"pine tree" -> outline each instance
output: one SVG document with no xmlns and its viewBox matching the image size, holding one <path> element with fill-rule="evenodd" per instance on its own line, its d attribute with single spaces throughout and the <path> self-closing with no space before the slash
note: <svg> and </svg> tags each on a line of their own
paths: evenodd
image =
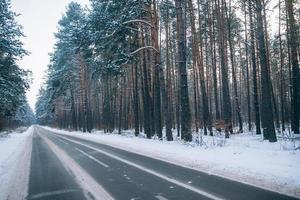
<svg viewBox="0 0 300 200">
<path fill-rule="evenodd" d="M 234 126 L 238 125 L 241 133 L 243 129 L 243 119 L 248 119 L 249 131 L 255 121 L 257 135 L 261 133 L 261 121 L 263 129 L 263 136 L 271 142 L 276 141 L 274 121 L 278 127 L 280 113 L 282 125 L 287 125 L 289 118 L 293 119 L 292 127 L 295 131 L 297 112 L 296 83 L 298 67 L 294 67 L 295 57 L 299 53 L 297 47 L 292 45 L 292 37 L 296 42 L 298 35 L 298 14 L 294 13 L 294 6 L 287 8 L 287 32 L 286 37 L 279 31 L 279 36 L 270 34 L 267 24 L 267 10 L 263 1 L 238 1 L 236 5 L 229 0 L 197 0 L 197 8 L 194 7 L 194 1 L 155 1 L 125 0 L 115 1 L 105 0 L 99 1 L 91 0 L 91 9 L 87 10 L 76 3 L 71 3 L 59 24 L 59 30 L 56 36 L 57 40 L 48 69 L 48 79 L 43 88 L 36 107 L 39 122 L 76 130 L 89 131 L 94 127 L 112 133 L 116 128 L 121 135 L 124 130 L 133 129 L 136 136 L 143 130 L 148 139 L 156 135 L 163 140 L 165 127 L 167 140 L 173 140 L 172 128 L 177 128 L 177 136 L 186 141 L 192 141 L 192 127 L 207 134 L 207 128 L 213 136 L 213 123 L 217 130 L 224 130 L 227 139 L 234 130 Z M 276 79 L 281 79 L 280 83 L 273 81 Z M 294 5 L 286 1 L 286 5 Z M 240 24 L 244 19 L 244 27 Z M 292 19 L 291 12 L 294 16 L 294 23 Z M 251 108 L 254 112 L 252 117 Z M 242 10 L 243 16 L 239 14 Z"/>
<path fill-rule="evenodd" d="M 267 139 L 271 142 L 276 142 L 277 140 L 274 125 L 273 113 L 271 95 L 271 87 L 269 67 L 268 64 L 265 43 L 265 35 L 263 27 L 262 10 L 262 4 L 261 0 L 256 0 L 255 9 L 256 7 L 257 17 L 257 31 L 259 46 L 260 61 L 261 71 L 261 97 L 263 102 L 261 107 L 262 111 L 262 124 L 264 139 Z"/>
<path fill-rule="evenodd" d="M 190 107 L 189 100 L 188 87 L 187 80 L 186 59 L 186 54 L 185 33 L 185 23 L 184 19 L 183 8 L 185 5 L 185 1 L 177 0 L 175 2 L 176 9 L 177 25 L 178 39 L 177 43 L 178 47 L 178 63 L 180 78 L 180 85 L 179 83 L 180 91 L 180 102 L 181 110 L 180 114 L 181 124 L 181 137 L 186 141 L 190 141 L 192 140 L 191 129 L 191 120 Z"/>
<path fill-rule="evenodd" d="M 293 2 L 292 0 L 286 0 L 286 6 L 288 18 L 288 24 L 290 32 L 289 35 L 289 43 L 291 55 L 292 73 L 292 107 L 293 111 L 292 128 L 295 134 L 300 134 L 299 130 L 300 110 L 300 76 L 299 65 L 297 49 L 299 48 L 299 29 L 296 27 L 294 15 Z"/>
<path fill-rule="evenodd" d="M 17 14 L 11 10 L 11 5 L 9 0 L 2 0 L 0 3 L 0 70 L 0 102 L 1 106 L 0 111 L 0 130 L 5 122 L 5 121 L 10 120 L 14 117 L 19 107 L 26 102 L 25 95 L 26 90 L 29 88 L 29 78 L 30 72 L 22 69 L 18 66 L 17 61 L 29 53 L 23 49 L 23 45 L 20 39 L 23 37 L 22 28 L 16 21 Z"/>
</svg>

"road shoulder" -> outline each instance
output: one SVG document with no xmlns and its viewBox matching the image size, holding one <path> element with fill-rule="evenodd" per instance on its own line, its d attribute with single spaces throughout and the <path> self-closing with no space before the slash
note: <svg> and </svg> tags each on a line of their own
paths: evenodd
<svg viewBox="0 0 300 200">
<path fill-rule="evenodd" d="M 27 194 L 27 190 L 29 174 L 30 162 L 31 150 L 31 146 L 32 134 L 34 129 L 31 125 L 25 132 L 21 133 L 12 133 L 7 137 L 1 139 L 0 144 L 0 178 L 1 182 L 0 187 L 0 199 L 8 199 L 12 200 L 17 199 L 25 199 Z"/>
</svg>

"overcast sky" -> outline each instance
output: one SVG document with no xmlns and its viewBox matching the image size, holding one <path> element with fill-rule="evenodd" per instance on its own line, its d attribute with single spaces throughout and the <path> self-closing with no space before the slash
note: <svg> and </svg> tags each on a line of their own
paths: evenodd
<svg viewBox="0 0 300 200">
<path fill-rule="evenodd" d="M 30 89 L 27 93 L 27 98 L 31 107 L 34 111 L 34 106 L 36 101 L 39 89 L 42 84 L 44 80 L 45 71 L 49 62 L 49 58 L 48 54 L 52 51 L 53 46 L 55 42 L 54 33 L 57 29 L 57 24 L 62 15 L 66 9 L 66 7 L 71 0 L 11 0 L 12 5 L 12 9 L 17 13 L 22 14 L 16 20 L 24 27 L 23 31 L 27 38 L 23 38 L 24 48 L 32 53 L 19 62 L 21 66 L 26 69 L 30 69 L 33 73 L 33 81 Z M 89 0 L 72 0 L 82 4 L 83 5 L 87 5 L 89 2 Z"/>
</svg>

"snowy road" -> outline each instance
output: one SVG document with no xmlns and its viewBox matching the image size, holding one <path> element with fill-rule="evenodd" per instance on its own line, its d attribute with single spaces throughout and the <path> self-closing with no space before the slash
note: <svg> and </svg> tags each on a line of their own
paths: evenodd
<svg viewBox="0 0 300 200">
<path fill-rule="evenodd" d="M 28 199 L 75 199 L 126 199 L 130 200 L 139 199 L 156 199 L 160 200 L 175 199 L 242 199 L 269 199 L 276 200 L 293 199 L 293 198 L 276 193 L 204 173 L 172 164 L 105 145 L 69 136 L 64 136 L 36 126 L 33 134 L 31 168 L 28 193 Z"/>
</svg>

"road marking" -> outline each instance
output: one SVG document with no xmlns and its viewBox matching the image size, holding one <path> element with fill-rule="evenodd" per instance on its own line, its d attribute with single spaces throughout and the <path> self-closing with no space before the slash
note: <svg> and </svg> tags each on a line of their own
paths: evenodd
<svg viewBox="0 0 300 200">
<path fill-rule="evenodd" d="M 63 140 L 59 138 L 57 139 L 63 143 L 68 145 L 70 143 L 68 143 Z"/>
<path fill-rule="evenodd" d="M 155 197 L 159 200 L 168 200 L 168 199 L 160 195 L 156 195 Z"/>
<path fill-rule="evenodd" d="M 184 183 L 172 178 L 145 167 L 132 162 L 112 154 L 94 147 L 88 145 L 81 142 L 70 139 L 63 136 L 57 136 L 69 141 L 86 147 L 99 152 L 107 156 L 115 159 L 132 166 L 148 173 L 158 177 L 172 183 L 180 186 L 187 189 L 204 196 L 214 200 L 224 200 L 224 198 L 219 197 L 213 194 L 207 192 L 198 188 L 192 186 L 188 184 Z"/>
<path fill-rule="evenodd" d="M 52 151 L 59 159 L 66 168 L 69 171 L 74 175 L 77 182 L 81 187 L 83 190 L 85 197 L 89 200 L 91 199 L 96 200 L 112 200 L 114 199 L 97 181 L 89 174 L 72 158 L 64 151 L 48 138 L 42 134 L 39 134 L 40 136 L 46 143 Z"/>
<path fill-rule="evenodd" d="M 66 189 L 64 190 L 60 190 L 48 192 L 39 193 L 39 194 L 32 195 L 28 198 L 29 200 L 32 199 L 37 199 L 47 197 L 61 194 L 70 193 L 77 192 L 81 190 L 75 189 Z"/>
<path fill-rule="evenodd" d="M 75 149 L 80 152 L 87 157 L 96 162 L 104 167 L 108 168 L 110 166 L 100 161 L 94 157 L 87 153 L 77 148 Z"/>
</svg>

